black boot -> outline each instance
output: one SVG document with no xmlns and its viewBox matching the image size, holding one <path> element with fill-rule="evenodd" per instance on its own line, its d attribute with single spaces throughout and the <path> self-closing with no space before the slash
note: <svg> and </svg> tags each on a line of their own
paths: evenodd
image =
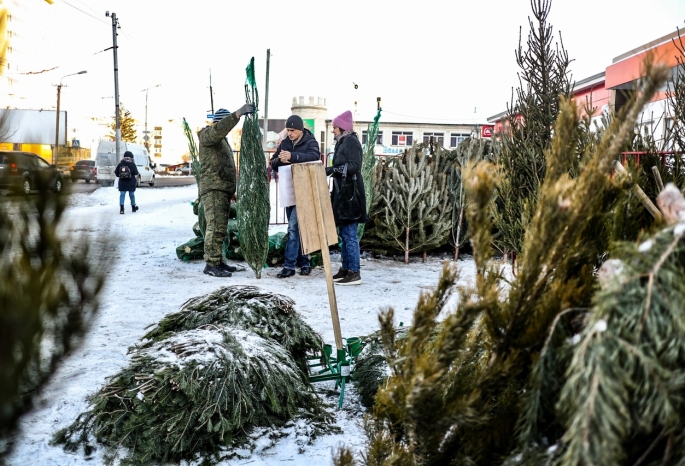
<svg viewBox="0 0 685 466">
<path fill-rule="evenodd" d="M 132 212 L 135 212 L 133 213 L 137 212 L 138 208 L 138 206 L 134 205 L 130 206 L 132 207 Z"/>
<path fill-rule="evenodd" d="M 125 213 L 124 209 L 124 205 L 120 205 L 120 214 L 124 214 Z"/>
</svg>

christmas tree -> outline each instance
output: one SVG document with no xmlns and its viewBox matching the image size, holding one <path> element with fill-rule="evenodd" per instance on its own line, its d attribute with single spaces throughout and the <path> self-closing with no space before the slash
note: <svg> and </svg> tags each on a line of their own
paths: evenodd
<svg viewBox="0 0 685 466">
<path fill-rule="evenodd" d="M 392 308 L 381 314 L 381 332 L 391 376 L 376 394 L 372 417 L 366 425 L 369 442 L 364 455 L 367 464 L 548 464 L 554 460 L 554 443 L 577 464 L 612 464 L 622 440 L 636 442 L 636 436 L 615 436 L 616 425 L 628 430 L 625 411 L 612 393 L 604 396 L 605 406 L 589 405 L 599 399 L 586 396 L 598 393 L 589 369 L 577 366 L 583 377 L 564 379 L 576 369 L 569 340 L 586 321 L 595 324 L 591 309 L 597 286 L 594 270 L 609 248 L 605 219 L 613 215 L 621 181 L 611 176 L 613 163 L 630 140 L 640 111 L 665 81 L 668 70 L 647 64 L 641 89 L 590 150 L 584 144 L 577 106 L 563 98 L 546 159 L 545 178 L 525 233 L 518 274 L 507 281 L 497 263 L 492 262 L 493 223 L 488 208 L 495 199 L 502 175 L 497 166 L 487 163 L 469 164 L 463 173 L 477 274 L 474 286 L 454 289 L 458 273 L 447 264 L 435 290 L 420 297 L 409 333 L 402 342 L 396 342 Z M 626 359 L 615 352 L 620 345 L 613 341 L 598 357 L 614 385 L 622 383 L 635 392 L 636 381 L 619 382 L 621 370 L 630 370 L 642 377 L 653 377 L 654 383 L 632 394 L 650 416 L 645 418 L 647 437 L 639 440 L 644 454 L 662 430 L 665 436 L 680 431 L 678 404 L 671 404 L 664 389 L 679 393 L 679 381 L 665 387 L 658 382 L 672 379 L 658 371 L 652 375 L 648 360 L 636 365 L 642 353 L 625 348 L 636 363 L 624 368 Z M 620 290 L 620 299 L 633 300 L 636 316 L 646 308 L 635 297 L 635 291 Z M 443 316 L 451 294 L 457 290 L 460 296 L 456 311 Z M 672 243 L 664 242 L 653 251 L 652 270 Z M 665 332 L 672 323 L 666 314 L 653 327 Z M 634 286 L 649 287 L 644 275 L 632 274 Z M 660 404 L 638 394 L 652 394 L 661 389 Z M 673 436 L 671 455 L 680 451 L 681 438 Z M 653 294 L 654 305 L 667 306 L 670 301 Z M 670 349 L 669 340 L 654 334 L 653 338 Z M 640 424 L 640 410 L 628 418 Z M 636 336 L 635 327 L 623 327 Z M 574 405 L 581 410 L 576 421 Z M 595 344 L 592 335 L 584 341 Z M 589 434 L 596 437 L 588 446 Z M 611 448 L 602 448 L 617 439 Z M 678 364 L 673 356 L 668 363 Z"/>
<path fill-rule="evenodd" d="M 245 260 L 255 273 L 257 278 L 261 278 L 261 271 L 266 263 L 269 246 L 268 230 L 270 211 L 269 184 L 267 176 L 267 167 L 262 144 L 262 139 L 258 121 L 258 114 L 256 110 L 254 113 L 245 117 L 241 140 L 239 175 L 237 189 L 237 207 L 238 233 L 242 254 Z M 247 102 L 258 106 L 258 96 L 254 68 L 254 57 L 246 69 L 247 77 L 247 83 L 245 87 Z"/>
<path fill-rule="evenodd" d="M 372 180 L 373 200 L 370 211 L 373 224 L 373 233 L 366 243 L 373 248 L 404 251 L 406 264 L 410 252 L 418 252 L 432 249 L 446 243 L 451 229 L 451 215 L 453 204 L 450 199 L 447 174 L 444 169 L 443 149 L 439 148 L 431 154 L 424 144 L 409 149 L 400 157 L 389 158 L 375 166 Z"/>
<path fill-rule="evenodd" d="M 553 48 L 553 30 L 547 19 L 551 9 L 551 0 L 530 0 L 536 24 L 529 20 L 530 30 L 524 51 L 519 36 L 519 46 L 515 53 L 517 63 L 520 68 L 519 77 L 520 85 L 517 89 L 515 102 L 508 107 L 507 126 L 503 132 L 497 161 L 502 167 L 502 179 L 495 206 L 495 225 L 498 231 L 495 242 L 499 249 L 521 254 L 525 232 L 536 208 L 537 194 L 546 174 L 545 152 L 550 146 L 552 132 L 559 110 L 560 96 L 569 96 L 571 88 L 567 72 L 570 61 L 562 43 Z"/>
</svg>

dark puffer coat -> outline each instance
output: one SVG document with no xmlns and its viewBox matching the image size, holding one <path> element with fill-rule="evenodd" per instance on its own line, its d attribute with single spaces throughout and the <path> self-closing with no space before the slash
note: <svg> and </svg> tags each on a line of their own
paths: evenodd
<svg viewBox="0 0 685 466">
<path fill-rule="evenodd" d="M 126 165 L 129 169 L 131 173 L 131 178 L 127 179 L 119 179 L 118 187 L 119 191 L 135 191 L 136 189 L 137 182 L 136 178 L 139 174 L 137 167 L 133 158 L 129 157 L 124 157 L 121 161 L 117 166 L 115 170 L 115 175 L 120 178 L 121 168 L 122 166 Z"/>
<path fill-rule="evenodd" d="M 332 175 L 334 179 L 332 197 L 332 204 L 335 220 L 337 225 L 353 223 L 340 221 L 338 217 L 338 204 L 339 190 L 343 177 L 344 168 L 347 163 L 347 178 L 356 176 L 356 180 L 357 188 L 361 196 L 362 206 L 359 221 L 354 223 L 366 223 L 368 219 L 366 210 L 365 189 L 361 171 L 362 163 L 362 147 L 356 133 L 350 133 L 337 141 L 335 146 L 332 167 L 327 167 L 327 175 Z"/>
<path fill-rule="evenodd" d="M 301 163 L 317 161 L 321 159 L 319 145 L 311 131 L 305 128 L 299 141 L 294 143 L 287 137 L 282 140 L 277 150 L 271 158 L 270 163 L 272 169 L 277 171 L 280 166 L 289 165 L 295 163 Z M 292 157 L 290 164 L 280 162 L 279 155 L 282 150 L 290 152 Z"/>
</svg>

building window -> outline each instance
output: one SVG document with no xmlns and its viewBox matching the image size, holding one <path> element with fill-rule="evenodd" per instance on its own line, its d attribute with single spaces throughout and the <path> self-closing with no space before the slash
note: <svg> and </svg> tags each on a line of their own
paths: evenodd
<svg viewBox="0 0 685 466">
<path fill-rule="evenodd" d="M 413 143 L 413 132 L 398 132 L 392 131 L 392 146 L 411 146 Z"/>
<path fill-rule="evenodd" d="M 383 140 L 382 133 L 379 129 L 379 131 L 376 138 L 376 144 L 379 145 L 383 145 Z M 362 145 L 365 145 L 367 141 L 368 137 L 368 131 L 362 131 Z"/>
<path fill-rule="evenodd" d="M 444 133 L 440 132 L 424 132 L 423 135 L 423 142 L 426 143 L 430 142 L 431 135 L 433 137 L 434 143 L 441 147 L 444 147 Z"/>
<path fill-rule="evenodd" d="M 463 141 L 469 137 L 470 137 L 470 133 L 451 133 L 450 136 L 450 146 L 451 148 L 455 148 L 459 146 Z"/>
</svg>

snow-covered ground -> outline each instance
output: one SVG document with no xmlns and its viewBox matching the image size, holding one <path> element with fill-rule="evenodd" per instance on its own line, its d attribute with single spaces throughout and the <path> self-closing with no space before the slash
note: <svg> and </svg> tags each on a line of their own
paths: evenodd
<svg viewBox="0 0 685 466">
<path fill-rule="evenodd" d="M 299 275 L 281 280 L 275 276 L 281 268 L 271 268 L 263 272 L 260 280 L 243 262 L 244 271 L 235 272 L 231 278 L 215 278 L 203 274 L 204 261 L 182 262 L 176 258 L 175 248 L 193 237 L 192 227 L 196 220 L 190 204 L 197 196 L 197 187 L 193 186 L 136 190 L 136 197 L 140 210 L 133 215 L 127 198 L 126 215 L 119 215 L 118 192 L 113 188 L 101 188 L 93 192 L 72 195 L 66 217 L 67 230 L 93 237 L 103 233 L 115 239 L 116 251 L 102 296 L 103 305 L 82 346 L 64 361 L 51 382 L 37 399 L 37 408 L 23 418 L 14 441 L 14 452 L 7 458 L 9 465 L 90 465 L 103 463 L 101 447 L 89 461 L 81 453 L 73 454 L 48 444 L 53 433 L 69 424 L 88 407 L 86 399 L 130 361 L 126 351 L 143 336 L 147 327 L 158 322 L 165 314 L 176 311 L 188 298 L 208 293 L 225 284 L 252 285 L 293 298 L 303 318 L 330 343 L 334 342 L 324 271 L 319 266 L 307 278 Z M 335 287 L 343 337 L 366 335 L 378 329 L 378 311 L 389 306 L 394 308 L 397 322 L 411 323 L 413 309 L 420 292 L 431 290 L 436 283 L 442 266 L 441 258 L 429 258 L 426 263 L 419 261 L 406 264 L 391 260 L 363 259 L 361 271 L 363 284 L 359 286 Z M 295 433 L 281 439 L 273 446 L 258 450 L 247 459 L 230 461 L 224 464 L 258 466 L 284 463 L 307 466 L 332 464 L 331 452 L 343 442 L 358 452 L 364 445 L 364 434 L 361 426 L 363 412 L 353 387 L 347 386 L 343 409 L 335 412 L 343 433 L 319 438 L 311 445 L 301 445 Z M 459 261 L 462 281 L 471 282 L 476 272 L 472 260 Z M 336 395 L 324 395 L 332 384 L 317 389 L 333 404 L 338 404 Z M 339 256 L 332 256 L 334 273 L 339 267 Z M 273 231 L 284 230 L 284 226 L 275 226 Z"/>
</svg>

